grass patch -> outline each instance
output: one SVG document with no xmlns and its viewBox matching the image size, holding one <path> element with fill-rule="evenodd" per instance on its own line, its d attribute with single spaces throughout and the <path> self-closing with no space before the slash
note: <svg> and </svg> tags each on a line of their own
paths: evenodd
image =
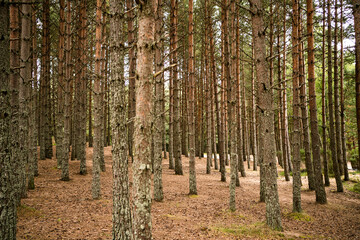
<svg viewBox="0 0 360 240">
<path fill-rule="evenodd" d="M 222 226 L 215 226 L 210 228 L 211 230 L 216 232 L 219 233 L 223 233 L 227 235 L 233 235 L 239 237 L 253 237 L 259 239 L 286 239 L 285 235 L 281 232 L 276 231 L 269 228 L 265 223 L 261 222 L 255 222 L 257 223 L 246 225 L 232 225 L 228 227 Z"/>
<path fill-rule="evenodd" d="M 24 204 L 22 204 L 17 208 L 17 212 L 19 217 L 30 218 L 35 218 L 33 217 L 39 218 L 43 217 L 42 213 L 38 210 L 32 207 L 28 206 Z"/>
<path fill-rule="evenodd" d="M 200 195 L 196 195 L 192 194 L 193 195 L 189 195 L 189 198 L 194 199 L 194 198 L 198 198 L 199 196 Z"/>
<path fill-rule="evenodd" d="M 297 221 L 308 222 L 314 221 L 313 220 L 313 218 L 304 212 L 299 213 L 297 212 L 292 212 L 290 213 L 286 213 L 285 216 L 287 216 L 287 217 Z"/>
<path fill-rule="evenodd" d="M 348 184 L 344 184 L 346 188 L 350 191 L 357 193 L 360 193 L 360 182 L 354 182 L 356 183 L 349 182 Z"/>
<path fill-rule="evenodd" d="M 307 176 L 307 174 L 306 169 L 301 169 L 300 174 L 301 172 L 301 176 Z M 279 171 L 279 176 L 283 176 L 284 178 L 285 174 L 284 171 Z M 293 173 L 291 172 L 288 173 L 290 174 L 288 175 L 293 176 Z"/>
</svg>

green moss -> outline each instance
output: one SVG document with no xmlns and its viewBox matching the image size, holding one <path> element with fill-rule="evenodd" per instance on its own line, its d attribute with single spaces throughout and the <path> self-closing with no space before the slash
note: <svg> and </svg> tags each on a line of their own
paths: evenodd
<svg viewBox="0 0 360 240">
<path fill-rule="evenodd" d="M 350 183 L 345 186 L 347 189 L 351 191 L 356 193 L 360 193 L 360 182 L 355 182 L 357 183 Z"/>
<path fill-rule="evenodd" d="M 309 222 L 313 221 L 313 218 L 304 212 L 299 212 L 301 213 L 296 212 L 292 212 L 290 213 L 284 214 L 288 217 L 294 220 L 298 221 Z"/>
<path fill-rule="evenodd" d="M 35 217 L 39 218 L 43 217 L 42 213 L 38 210 L 32 207 L 28 206 L 24 204 L 22 204 L 17 208 L 17 212 L 19 217 L 29 218 L 33 218 Z"/>
</svg>

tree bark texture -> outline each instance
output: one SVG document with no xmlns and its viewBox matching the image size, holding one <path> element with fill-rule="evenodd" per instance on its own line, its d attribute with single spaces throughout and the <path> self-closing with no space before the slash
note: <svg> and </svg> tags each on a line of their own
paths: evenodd
<svg viewBox="0 0 360 240">
<path fill-rule="evenodd" d="M 113 171 L 113 215 L 112 219 L 113 225 L 113 239 L 129 240 L 133 239 L 132 223 L 130 203 L 130 198 L 128 172 L 127 131 L 126 130 L 127 126 L 126 111 L 126 95 L 124 73 L 124 44 L 122 41 L 124 35 L 123 30 L 124 18 L 123 20 L 124 2 L 112 0 L 109 2 L 110 8 L 110 37 L 109 41 L 110 45 L 110 64 L 111 73 L 110 77 L 111 109 L 112 147 Z"/>
<path fill-rule="evenodd" d="M 10 38 L 9 34 L 10 30 L 9 19 L 10 21 L 9 4 L 0 1 L 0 84 L 0 88 L 1 92 L 0 97 L 0 164 L 0 207 L 1 211 L 0 218 L 0 238 L 3 239 L 16 240 L 16 225 L 17 221 L 16 204 L 16 189 L 14 183 L 16 179 L 15 168 L 15 160 L 12 155 L 12 149 L 18 149 L 18 146 L 16 142 L 17 137 L 12 134 L 13 125 L 18 123 L 14 119 L 13 110 L 11 104 L 11 90 L 9 78 L 10 72 Z"/>
<path fill-rule="evenodd" d="M 154 155 L 154 175 L 153 179 L 154 183 L 154 201 L 162 201 L 163 199 L 162 169 L 162 143 L 164 131 L 164 115 L 163 111 L 164 97 L 163 89 L 164 85 L 164 74 L 160 74 L 155 77 L 155 94 L 153 128 Z M 155 40 L 156 44 L 155 51 L 155 73 L 161 72 L 164 65 L 163 62 L 162 50 L 163 48 L 161 40 L 163 23 L 162 22 L 163 18 L 162 7 L 162 0 L 158 0 L 156 13 L 155 20 Z"/>
<path fill-rule="evenodd" d="M 257 83 L 258 88 L 257 101 L 259 109 L 259 138 L 260 149 L 259 153 L 260 161 L 264 168 L 265 184 L 266 221 L 271 228 L 280 230 L 282 229 L 281 220 L 281 215 L 277 185 L 275 150 L 274 126 L 272 104 L 272 94 L 268 74 L 268 64 L 266 60 L 265 29 L 263 19 L 264 10 L 262 6 L 261 0 L 249 0 L 251 12 L 252 26 L 252 30 L 254 41 L 256 72 L 258 84 Z"/>
<path fill-rule="evenodd" d="M 189 163 L 189 194 L 197 194 L 196 174 L 195 163 L 195 131 L 194 102 L 195 82 L 194 69 L 195 65 L 194 60 L 194 33 L 193 10 L 193 0 L 189 0 L 189 50 L 189 63 L 188 67 L 189 71 L 189 77 L 188 100 L 188 107 L 189 139 L 189 158 L 190 156 Z"/>
<path fill-rule="evenodd" d="M 331 23 L 331 13 L 330 9 L 331 5 L 331 0 L 327 1 L 328 14 L 327 18 L 328 24 L 328 31 L 327 35 L 328 47 L 328 98 L 329 120 L 329 131 L 330 143 L 331 155 L 333 163 L 333 169 L 335 176 L 337 187 L 337 192 L 343 192 L 343 188 L 342 184 L 337 156 L 337 151 L 334 124 L 334 116 L 333 91 L 332 60 L 332 37 L 331 30 L 332 32 Z"/>
<path fill-rule="evenodd" d="M 136 110 L 134 138 L 134 155 L 133 172 L 134 208 L 134 218 L 133 222 L 134 234 L 134 239 L 152 239 L 151 230 L 152 228 L 151 221 L 151 153 L 150 149 L 151 143 L 151 120 L 152 102 L 153 60 L 154 54 L 153 50 L 155 25 L 155 15 L 156 9 L 154 0 L 148 0 L 139 4 L 138 17 L 138 30 L 136 76 L 136 83 L 135 87 L 136 91 Z"/>
<path fill-rule="evenodd" d="M 321 167 L 320 138 L 318 130 L 317 111 L 315 81 L 315 68 L 314 45 L 313 22 L 313 18 L 314 12 L 312 0 L 307 0 L 306 4 L 307 8 L 307 30 L 308 40 L 308 77 L 309 97 L 310 119 L 311 136 L 312 144 L 312 150 L 314 173 L 314 183 L 316 198 L 316 202 L 321 203 L 321 204 L 326 203 L 326 194 L 323 182 L 322 171 Z"/>
</svg>

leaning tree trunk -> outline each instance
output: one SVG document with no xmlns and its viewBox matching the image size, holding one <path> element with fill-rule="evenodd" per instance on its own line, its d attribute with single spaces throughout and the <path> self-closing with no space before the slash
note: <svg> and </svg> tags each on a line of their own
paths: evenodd
<svg viewBox="0 0 360 240">
<path fill-rule="evenodd" d="M 134 205 L 134 217 L 133 222 L 135 239 L 152 239 L 151 232 L 151 153 L 150 149 L 151 141 L 151 120 L 152 102 L 153 60 L 154 28 L 155 22 L 154 11 L 156 11 L 154 0 L 148 0 L 140 3 L 138 13 L 138 30 L 137 53 L 138 53 L 136 69 L 137 74 L 136 83 L 136 115 L 135 120 L 134 143 L 135 145 L 133 169 L 133 187 L 134 193 L 133 197 Z"/>
<path fill-rule="evenodd" d="M 308 73 L 309 95 L 310 121 L 311 134 L 312 146 L 313 164 L 314 168 L 314 183 L 316 198 L 316 202 L 323 204 L 326 203 L 326 194 L 324 186 L 321 168 L 320 147 L 320 138 L 318 130 L 317 113 L 316 95 L 315 82 L 315 66 L 314 45 L 313 22 L 313 18 L 314 12 L 312 0 L 307 0 L 307 18 L 308 52 Z"/>
<path fill-rule="evenodd" d="M 10 69 L 10 50 L 9 21 L 10 17 L 9 12 L 9 5 L 4 2 L 0 2 L 0 37 L 0 84 L 1 88 L 0 101 L 0 155 L 1 153 L 0 162 L 0 207 L 1 211 L 0 218 L 0 238 L 3 239 L 16 240 L 16 224 L 17 220 L 15 194 L 16 189 L 14 183 L 16 179 L 15 168 L 15 162 L 17 160 L 12 158 L 12 153 L 11 149 L 18 149 L 18 147 L 15 143 L 17 136 L 12 134 L 12 129 L 16 123 L 14 120 L 13 110 L 11 104 L 11 94 L 9 77 Z"/>
<path fill-rule="evenodd" d="M 249 0 L 251 12 L 252 24 L 252 30 L 254 41 L 256 71 L 258 86 L 257 101 L 259 109 L 259 127 L 260 137 L 259 141 L 260 147 L 259 155 L 260 161 L 263 165 L 265 180 L 265 192 L 266 214 L 266 219 L 267 223 L 271 228 L 280 230 L 282 229 L 281 220 L 281 215 L 277 185 L 277 179 L 275 154 L 274 121 L 273 123 L 272 93 L 268 73 L 268 63 L 266 60 L 265 30 L 263 18 L 264 10 L 262 6 L 261 0 Z"/>
<path fill-rule="evenodd" d="M 130 202 L 130 198 L 128 174 L 127 130 L 126 109 L 126 94 L 124 74 L 124 55 L 125 49 L 122 41 L 123 37 L 123 25 L 124 21 L 122 12 L 124 11 L 124 4 L 120 1 L 112 0 L 109 2 L 110 6 L 110 57 L 111 81 L 110 85 L 111 101 L 111 117 L 112 139 L 113 177 L 113 216 L 112 220 L 113 224 L 113 239 L 133 239 Z"/>
</svg>

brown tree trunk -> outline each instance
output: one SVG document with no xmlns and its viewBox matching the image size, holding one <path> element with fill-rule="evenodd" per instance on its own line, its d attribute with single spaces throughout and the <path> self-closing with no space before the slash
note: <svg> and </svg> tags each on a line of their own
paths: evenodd
<svg viewBox="0 0 360 240">
<path fill-rule="evenodd" d="M 79 105 L 79 123 L 80 121 L 79 128 L 79 134 L 78 139 L 79 137 L 78 152 L 78 160 L 80 160 L 80 174 L 84 176 L 87 172 L 86 163 L 86 109 L 87 111 L 86 102 L 86 97 L 87 75 L 87 56 L 86 54 L 88 50 L 87 41 L 87 33 L 86 29 L 87 27 L 86 4 L 86 0 L 81 0 L 80 3 L 80 48 L 82 53 L 80 59 L 81 64 L 80 81 L 79 88 L 80 86 Z"/>
<path fill-rule="evenodd" d="M 64 72 L 65 74 L 64 67 L 64 51 L 65 45 L 64 41 L 65 29 L 65 0 L 60 0 L 60 7 L 59 32 L 58 67 L 58 75 L 57 98 L 57 126 L 56 130 L 57 134 L 56 145 L 56 151 L 57 167 L 61 169 L 61 161 L 64 157 L 62 156 L 67 153 L 68 149 L 63 145 L 64 132 L 63 127 L 64 129 L 64 94 L 65 96 L 64 87 Z"/>
<path fill-rule="evenodd" d="M 173 112 L 174 116 L 173 120 L 173 136 L 174 140 L 173 147 L 173 151 L 175 166 L 175 175 L 183 175 L 182 163 L 181 156 L 181 144 L 180 121 L 180 96 L 179 85 L 180 81 L 178 78 L 178 66 L 176 65 L 173 69 L 173 108 L 174 106 Z M 173 30 L 174 37 L 173 48 L 174 46 L 173 61 L 175 65 L 177 62 L 177 56 L 178 38 L 177 34 L 178 24 L 178 0 L 171 0 L 171 6 L 173 10 L 174 18 L 173 17 L 174 25 L 174 32 Z"/>
<path fill-rule="evenodd" d="M 6 50 L 10 50 L 10 73 L 9 78 L 11 117 L 10 134 L 10 140 L 13 145 L 11 148 L 6 150 L 10 152 L 10 162 L 14 164 L 12 167 L 15 171 L 15 177 L 11 183 L 9 183 L 13 185 L 15 203 L 19 206 L 22 196 L 22 173 L 25 169 L 21 166 L 22 164 L 22 157 L 21 151 L 22 145 L 18 135 L 21 133 L 20 128 L 22 123 L 20 119 L 21 119 L 20 101 L 19 102 L 21 81 L 20 76 L 20 33 L 19 10 L 19 5 L 15 4 L 10 4 L 10 47 Z M 15 1 L 10 2 L 14 3 Z M 3 54 L 6 56 L 6 53 Z"/>
<path fill-rule="evenodd" d="M 343 192 L 343 188 L 338 164 L 336 142 L 334 124 L 334 118 L 333 95 L 333 88 L 332 83 L 333 85 L 332 70 L 332 49 L 331 45 L 332 41 L 332 37 L 331 30 L 332 32 L 331 23 L 331 0 L 327 0 L 328 15 L 327 19 L 328 23 L 328 31 L 327 35 L 328 47 L 328 98 L 329 120 L 329 124 L 330 148 L 332 153 L 331 155 L 333 163 L 333 168 L 335 176 L 337 187 L 337 191 L 339 192 Z"/>
<path fill-rule="evenodd" d="M 288 129 L 287 108 L 287 95 L 286 90 L 287 86 L 286 81 L 286 0 L 284 0 L 283 9 L 283 45 L 284 43 L 283 50 L 283 63 L 282 90 L 282 120 L 281 124 L 282 132 L 282 138 L 283 160 L 283 164 L 285 179 L 286 181 L 290 181 L 289 172 L 289 167 L 290 157 L 289 159 L 290 152 L 290 148 L 288 142 L 289 142 Z"/>
<path fill-rule="evenodd" d="M 133 10 L 129 10 L 133 8 L 133 0 L 126 0 L 127 13 L 128 45 L 131 46 L 128 53 L 129 57 L 129 91 L 128 100 L 128 118 L 129 122 L 128 127 L 128 142 L 129 154 L 133 161 L 133 140 L 134 128 L 135 106 L 135 77 L 136 59 L 135 52 L 136 48 L 134 44 L 135 42 L 135 31 L 134 22 L 135 18 Z"/>
<path fill-rule="evenodd" d="M 293 18 L 292 23 L 292 48 L 293 70 L 292 78 L 293 80 L 293 137 L 292 141 L 293 159 L 293 212 L 301 212 L 301 183 L 300 166 L 301 162 L 300 147 L 300 137 L 301 133 L 300 124 L 300 116 L 299 93 L 299 37 L 298 32 L 299 34 L 299 5 L 298 0 L 292 0 L 292 14 Z"/>
<path fill-rule="evenodd" d="M 134 138 L 135 149 L 134 154 L 133 172 L 134 206 L 134 218 L 133 222 L 135 239 L 152 239 L 151 232 L 151 173 L 151 158 L 150 154 L 151 132 L 151 124 L 152 98 L 153 64 L 153 59 L 154 29 L 155 21 L 154 12 L 156 12 L 155 1 L 149 0 L 139 4 L 138 17 L 138 30 L 137 52 L 138 54 L 136 70 L 137 75 L 136 82 L 136 112 Z"/>
<path fill-rule="evenodd" d="M 326 3 L 327 2 L 323 1 L 323 26 L 322 51 L 322 132 L 323 156 L 324 174 L 325 182 L 325 186 L 330 186 L 329 175 L 328 165 L 327 154 L 327 147 L 326 128 L 326 104 L 325 99 L 326 101 L 325 92 L 325 41 L 325 34 L 326 36 L 325 28 L 325 24 L 326 14 L 325 7 Z M 315 164 L 314 166 L 314 171 L 317 171 Z M 314 165 L 315 163 L 315 158 L 314 160 Z M 309 92 L 311 95 L 310 91 Z"/>
<path fill-rule="evenodd" d="M 225 3 L 227 2 L 223 2 L 221 9 L 221 30 L 222 28 L 221 36 L 221 45 L 222 61 L 221 65 L 222 73 L 221 83 L 220 96 L 221 96 L 220 113 L 221 118 L 220 129 L 221 134 L 219 136 L 220 140 L 219 145 L 220 143 L 220 148 L 221 154 L 223 157 L 220 156 L 220 163 L 221 181 L 225 182 L 226 180 L 226 168 L 225 170 L 226 159 L 227 151 L 226 153 L 225 134 L 225 95 L 225 84 L 227 76 L 225 64 L 225 59 L 226 55 L 224 49 L 226 32 L 225 34 L 226 24 L 226 12 Z"/>
<path fill-rule="evenodd" d="M 305 151 L 305 164 L 307 173 L 309 189 L 314 191 L 315 187 L 313 166 L 311 158 L 310 139 L 308 113 L 307 99 L 305 77 L 305 61 L 303 52 L 304 50 L 304 46 L 303 42 L 299 42 L 299 69 L 300 72 L 299 77 L 300 99 L 301 115 L 301 119 L 303 134 L 302 133 L 303 139 L 303 147 Z M 301 14 L 299 14 L 299 40 L 300 41 L 303 35 L 302 18 Z M 299 6 L 299 13 L 301 10 L 301 6 Z"/>
<path fill-rule="evenodd" d="M 71 1 L 68 0 L 67 3 L 66 19 L 65 30 L 65 65 L 64 94 L 64 135 L 63 140 L 64 154 L 60 157 L 62 157 L 61 162 L 61 170 L 62 168 L 61 180 L 65 181 L 69 181 L 69 153 L 71 130 L 71 99 L 70 86 L 72 78 L 71 57 L 71 40 L 72 42 L 71 33 Z"/>
<path fill-rule="evenodd" d="M 101 77 L 101 49 L 102 31 L 101 27 L 102 11 L 103 0 L 97 0 L 96 11 L 96 35 L 95 58 L 95 70 L 94 93 L 94 140 L 93 159 L 92 182 L 92 199 L 99 199 L 101 194 L 100 183 L 100 162 L 102 147 L 101 141 L 102 137 L 101 124 L 102 126 L 101 117 L 102 113 L 101 98 L 101 91 L 100 87 Z"/>
<path fill-rule="evenodd" d="M 21 149 L 20 152 L 22 154 L 21 159 L 21 193 L 22 197 L 27 197 L 27 180 L 31 174 L 33 177 L 33 170 L 30 168 L 34 165 L 31 163 L 32 159 L 30 159 L 31 155 L 30 143 L 33 137 L 32 131 L 29 127 L 30 119 L 31 102 L 30 95 L 32 86 L 31 57 L 31 4 L 21 4 L 21 29 L 20 64 L 20 78 L 19 99 L 21 115 L 20 116 L 20 132 L 19 136 Z M 30 2 L 26 1 L 28 3 Z"/>
<path fill-rule="evenodd" d="M 16 143 L 17 136 L 13 134 L 12 130 L 16 127 L 15 114 L 17 109 L 12 108 L 12 95 L 10 77 L 9 75 L 11 67 L 10 62 L 10 34 L 9 24 L 10 20 L 9 5 L 3 1 L 4 2 L 0 2 L 0 35 L 2 36 L 0 42 L 0 62 L 2 71 L 0 71 L 0 83 L 1 87 L 0 102 L 0 152 L 1 156 L 0 161 L 0 194 L 2 199 L 0 203 L 1 212 L 0 219 L 0 238 L 3 239 L 16 240 L 16 225 L 17 219 L 16 200 L 16 189 L 15 185 L 16 177 L 16 163 L 17 159 L 13 158 L 11 149 L 18 150 Z M 10 5 L 11 14 L 13 14 L 15 5 Z"/>
<path fill-rule="evenodd" d="M 229 203 L 229 207 L 231 211 L 235 211 L 236 207 L 235 202 L 235 191 L 236 183 L 238 168 L 237 166 L 238 162 L 238 158 L 236 144 L 237 139 L 236 138 L 236 89 L 237 91 L 236 82 L 236 28 L 235 30 L 236 24 L 235 0 L 231 0 L 230 4 L 231 6 L 231 13 L 230 20 L 231 28 L 230 32 L 231 38 L 231 55 L 230 60 L 231 58 L 230 67 L 231 65 L 230 74 L 230 80 L 228 77 L 228 86 L 227 90 L 228 104 L 228 124 L 229 128 L 230 150 L 230 179 L 229 190 L 230 194 Z"/>
<path fill-rule="evenodd" d="M 211 123 L 211 96 L 212 98 L 210 91 L 211 86 L 210 75 L 209 52 L 209 40 L 208 35 L 209 29 L 209 25 L 207 20 L 209 12 L 208 9 L 208 1 L 206 0 L 204 2 L 204 8 L 205 22 L 206 20 L 205 35 L 204 37 L 205 41 L 205 79 L 206 79 L 205 83 L 205 87 L 206 111 L 206 151 L 207 155 L 206 174 L 210 174 L 211 172 L 212 150 Z"/>
<path fill-rule="evenodd" d="M 341 135 L 342 151 L 344 174 L 344 181 L 348 181 L 349 179 L 349 174 L 347 164 L 346 144 L 345 131 L 345 116 L 344 95 L 344 83 L 344 59 L 343 36 L 343 0 L 340 0 L 341 13 L 340 16 L 340 40 L 341 44 L 340 57 L 340 105 L 341 107 L 340 111 L 341 121 Z"/>
<path fill-rule="evenodd" d="M 342 152 L 341 133 L 341 123 L 340 112 L 339 91 L 339 76 L 338 72 L 339 68 L 338 63 L 338 54 L 337 56 L 338 48 L 337 49 L 338 41 L 338 2 L 339 1 L 335 0 L 335 21 L 334 42 L 334 104 L 335 124 L 335 128 L 336 148 L 337 158 L 339 170 L 340 175 L 343 175 L 344 171 L 343 166 Z"/>
<path fill-rule="evenodd" d="M 124 72 L 124 55 L 125 51 L 123 43 L 123 25 L 125 21 L 123 20 L 124 2 L 112 0 L 109 2 L 110 8 L 110 49 L 109 47 L 110 54 L 111 82 L 110 86 L 111 100 L 111 117 L 112 139 L 113 179 L 113 239 L 133 239 L 132 223 L 131 215 L 128 170 L 127 133 L 126 130 L 127 126 L 126 111 L 126 95 Z"/>
<path fill-rule="evenodd" d="M 356 112 L 357 120 L 358 142 L 358 148 L 360 148 L 360 95 L 360 0 L 354 0 L 353 5 L 354 24 L 355 34 L 355 54 L 356 58 L 355 63 L 356 61 L 355 72 L 355 78 L 356 86 L 355 84 L 356 98 Z M 359 167 L 360 165 L 360 152 L 359 150 L 358 165 Z"/>
<path fill-rule="evenodd" d="M 162 201 L 163 199 L 162 169 L 162 143 L 164 127 L 164 117 L 163 108 L 164 94 L 163 96 L 164 78 L 163 73 L 161 73 L 163 66 L 164 66 L 162 58 L 162 43 L 161 39 L 163 26 L 162 21 L 163 16 L 162 9 L 162 0 L 158 0 L 156 13 L 155 18 L 155 40 L 156 44 L 155 53 L 155 70 L 156 74 L 158 74 L 155 78 L 155 91 L 154 98 L 155 96 L 154 109 L 153 131 L 154 153 L 154 201 Z"/>
<path fill-rule="evenodd" d="M 274 128 L 272 104 L 272 96 L 268 73 L 268 63 L 266 59 L 265 29 L 263 19 L 264 10 L 262 6 L 261 0 L 249 0 L 251 12 L 252 26 L 252 30 L 254 39 L 254 43 L 256 70 L 258 85 L 257 101 L 259 109 L 259 116 L 260 148 L 259 156 L 261 164 L 263 164 L 265 180 L 265 189 L 266 217 L 267 225 L 274 229 L 282 230 L 281 219 L 281 214 L 277 186 L 276 166 L 275 155 Z"/>
<path fill-rule="evenodd" d="M 240 74 L 243 75 L 243 70 L 241 73 L 240 70 L 240 39 L 239 18 L 237 14 L 236 15 L 236 20 L 235 18 L 236 24 L 236 77 L 236 109 L 237 123 L 236 121 L 237 127 L 236 132 L 237 138 L 237 143 L 238 167 L 238 171 L 240 171 L 241 175 L 241 177 L 245 177 L 246 175 L 243 162 L 243 156 L 244 140 L 242 134 L 242 123 L 241 100 Z M 239 183 L 238 187 L 240 184 L 240 182 L 236 182 Z"/>
<path fill-rule="evenodd" d="M 188 67 L 189 73 L 188 103 L 188 107 L 189 139 L 189 153 L 190 157 L 189 162 L 189 194 L 197 194 L 196 174 L 195 163 L 195 129 L 194 106 L 194 98 L 195 82 L 194 69 L 195 65 L 194 58 L 194 33 L 193 10 L 193 0 L 189 0 L 189 40 L 188 38 L 189 44 L 189 63 Z"/>
<path fill-rule="evenodd" d="M 307 31 L 308 39 L 307 37 L 308 45 L 308 74 L 309 96 L 310 120 L 312 147 L 313 162 L 314 170 L 314 183 L 316 198 L 316 202 L 323 204 L 326 203 L 326 194 L 324 186 L 321 168 L 320 147 L 320 138 L 318 130 L 317 113 L 316 95 L 315 82 L 315 60 L 314 45 L 313 22 L 313 18 L 314 12 L 312 0 L 307 0 L 306 4 L 307 6 Z"/>
</svg>

